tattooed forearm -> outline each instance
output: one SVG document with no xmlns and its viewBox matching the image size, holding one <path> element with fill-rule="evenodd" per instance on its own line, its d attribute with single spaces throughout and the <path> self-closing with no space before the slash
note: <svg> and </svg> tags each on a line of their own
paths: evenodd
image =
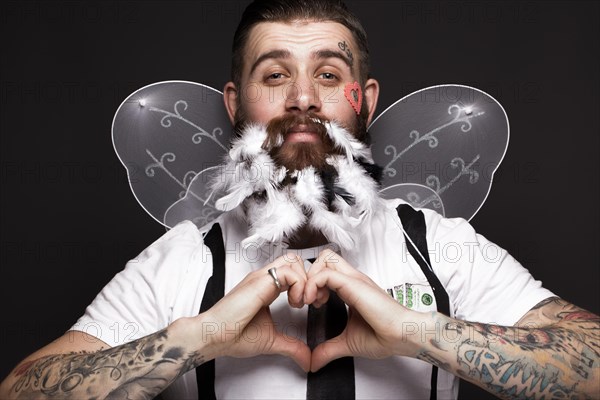
<svg viewBox="0 0 600 400">
<path fill-rule="evenodd" d="M 441 323 L 441 332 L 418 354 L 418 358 L 438 366 L 479 385 L 498 396 L 504 398 L 548 399 L 553 398 L 597 398 L 600 394 L 600 318 L 559 299 L 546 302 L 531 310 L 520 322 L 520 327 L 506 327 L 452 320 L 444 316 L 446 322 Z"/>
<path fill-rule="evenodd" d="M 87 398 L 128 398 L 143 399 L 155 397 L 172 382 L 184 373 L 204 362 L 203 356 L 195 352 L 187 353 L 183 348 L 168 344 L 168 331 L 164 330 L 124 345 L 92 353 L 51 355 L 25 363 L 14 370 L 17 380 L 11 389 L 18 398 L 29 398 L 34 395 L 38 398 L 80 399 Z"/>
</svg>

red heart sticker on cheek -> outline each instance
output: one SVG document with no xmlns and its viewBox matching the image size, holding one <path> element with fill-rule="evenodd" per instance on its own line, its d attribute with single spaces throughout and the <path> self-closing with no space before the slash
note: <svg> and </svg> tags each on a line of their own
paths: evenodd
<svg viewBox="0 0 600 400">
<path fill-rule="evenodd" d="M 355 81 L 354 83 L 350 83 L 345 86 L 344 93 L 345 96 L 355 111 L 358 116 L 361 110 L 362 102 L 362 91 L 358 82 Z"/>
</svg>

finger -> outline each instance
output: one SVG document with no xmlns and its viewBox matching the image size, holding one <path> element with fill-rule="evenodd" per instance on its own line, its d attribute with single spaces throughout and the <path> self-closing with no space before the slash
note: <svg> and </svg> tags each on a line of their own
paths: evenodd
<svg viewBox="0 0 600 400">
<path fill-rule="evenodd" d="M 316 280 L 314 277 L 308 280 L 305 285 L 304 294 L 304 303 L 309 304 L 317 308 L 328 302 L 330 292 L 328 286 L 319 286 L 315 284 Z"/>
<path fill-rule="evenodd" d="M 284 255 L 284 259 L 288 261 L 290 268 L 300 276 L 303 280 L 302 285 L 296 284 L 288 290 L 288 301 L 291 306 L 297 308 L 302 308 L 304 305 L 304 285 L 307 279 L 306 275 L 306 271 L 304 266 L 304 262 L 301 257 L 293 253 L 289 253 Z"/>
<path fill-rule="evenodd" d="M 323 288 L 318 288 L 316 292 L 316 300 L 311 303 L 314 307 L 319 308 L 328 302 L 329 298 L 331 292 L 330 292 L 329 288 L 325 287 L 321 287 Z M 305 287 L 305 294 L 306 292 L 306 285 Z"/>
<path fill-rule="evenodd" d="M 339 296 L 347 305 L 356 309 L 371 326 L 374 324 L 379 325 L 392 322 L 394 313 L 400 312 L 396 307 L 401 307 L 397 302 L 382 289 L 375 285 L 352 277 L 340 272 L 327 268 L 307 281 L 305 289 L 307 304 L 315 300 L 317 288 L 326 287 L 335 291 Z"/>
<path fill-rule="evenodd" d="M 325 260 L 326 259 L 323 255 L 325 251 L 325 250 L 320 252 L 318 256 L 311 265 L 307 272 L 307 278 L 309 278 L 315 275 L 325 268 L 327 267 Z"/>
<path fill-rule="evenodd" d="M 269 264 L 254 273 L 258 274 L 269 275 L 269 270 L 274 268 L 279 275 L 279 270 L 286 269 L 293 271 L 293 275 L 288 275 L 289 279 L 285 282 L 280 279 L 281 288 L 280 292 L 287 290 L 297 282 L 306 281 L 306 273 L 301 259 L 292 253 L 279 257 Z"/>
<path fill-rule="evenodd" d="M 328 268 L 349 274 L 356 272 L 356 269 L 349 264 L 337 253 L 330 249 L 322 250 L 314 264 L 323 265 L 323 267 Z"/>
<path fill-rule="evenodd" d="M 275 335 L 273 343 L 268 354 L 280 354 L 289 357 L 293 360 L 306 372 L 310 371 L 311 359 L 311 353 L 310 349 L 305 343 L 298 339 L 281 333 L 275 330 L 274 335 Z"/>
<path fill-rule="evenodd" d="M 213 312 L 225 319 L 234 321 L 238 321 L 243 324 L 248 323 L 261 308 L 270 305 L 279 295 L 284 290 L 290 289 L 292 298 L 298 299 L 302 297 L 306 281 L 305 276 L 299 274 L 292 269 L 288 262 L 280 258 L 267 266 L 248 275 L 225 296 L 211 308 Z M 281 288 L 278 288 L 273 278 L 268 272 L 268 268 L 276 268 L 276 275 L 280 284 Z"/>
<path fill-rule="evenodd" d="M 289 253 L 283 256 L 282 256 L 288 263 L 292 268 L 294 270 L 299 274 L 305 276 L 307 275 L 304 265 L 304 261 L 303 260 L 299 255 L 293 253 Z"/>
<path fill-rule="evenodd" d="M 313 349 L 312 353 L 310 369 L 314 373 L 330 362 L 336 359 L 347 356 L 351 356 L 352 354 L 345 339 L 345 331 L 341 335 L 326 341 L 318 345 L 317 347 Z"/>
<path fill-rule="evenodd" d="M 337 289 L 324 283 L 320 285 L 308 284 L 308 282 L 315 282 L 320 281 L 315 278 L 327 271 L 334 271 L 350 277 L 358 278 L 358 275 L 362 275 L 346 262 L 341 256 L 329 249 L 324 249 L 319 255 L 311 267 L 308 273 L 308 281 L 305 288 L 304 301 L 307 304 L 311 304 L 317 308 L 326 303 L 329 297 L 329 289 L 337 290 Z"/>
<path fill-rule="evenodd" d="M 304 304 L 303 300 L 304 298 L 304 290 L 307 279 L 303 268 L 301 272 L 298 272 L 298 265 L 285 264 L 278 267 L 270 267 L 275 269 L 275 274 L 280 282 L 281 288 L 277 288 L 275 281 L 268 271 L 268 270 L 262 274 L 268 277 L 277 295 L 284 291 L 288 291 L 288 301 L 293 307 L 301 308 Z M 270 304 L 274 299 L 274 298 L 268 303 Z"/>
<path fill-rule="evenodd" d="M 338 255 L 330 249 L 322 250 L 319 255 L 311 265 L 307 273 L 307 278 L 310 278 L 316 275 L 328 267 L 328 261 L 332 261 L 329 265 L 334 265 Z M 317 308 L 318 308 L 327 302 L 329 297 L 329 289 L 326 287 L 316 287 L 316 294 L 313 288 L 308 294 L 305 287 L 304 302 L 306 304 L 310 304 Z"/>
</svg>

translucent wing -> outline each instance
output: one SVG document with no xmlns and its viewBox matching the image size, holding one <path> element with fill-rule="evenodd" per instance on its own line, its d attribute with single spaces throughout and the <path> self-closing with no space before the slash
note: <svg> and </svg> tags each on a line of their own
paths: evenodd
<svg viewBox="0 0 600 400">
<path fill-rule="evenodd" d="M 171 227 L 184 220 L 190 220 L 200 227 L 209 223 L 223 212 L 214 207 L 214 202 L 226 194 L 224 193 L 213 193 L 209 185 L 215 175 L 221 174 L 223 170 L 221 166 L 215 166 L 204 169 L 196 175 L 190 184 L 185 195 L 166 210 L 164 220 L 165 225 Z"/>
<path fill-rule="evenodd" d="M 399 197 L 415 206 L 431 208 L 447 217 L 460 217 L 470 220 L 483 204 L 490 190 L 494 173 L 503 159 L 509 140 L 509 122 L 503 107 L 491 96 L 476 88 L 459 85 L 440 85 L 419 90 L 399 100 L 383 112 L 369 127 L 373 145 L 372 150 L 374 160 L 384 168 L 382 195 L 388 198 Z"/>
<path fill-rule="evenodd" d="M 214 207 L 214 202 L 205 197 L 205 178 L 221 164 L 229 146 L 232 132 L 231 125 L 223 105 L 222 93 L 210 87 L 196 83 L 181 81 L 167 81 L 152 84 L 135 91 L 120 105 L 114 117 L 112 128 L 112 137 L 115 150 L 120 160 L 126 168 L 131 189 L 139 203 L 153 218 L 168 228 L 185 219 L 194 220 L 198 225 L 202 225 L 217 217 L 219 213 Z M 179 204 L 189 204 L 189 198 L 194 199 L 196 208 L 185 207 L 179 208 Z M 193 181 L 197 183 L 193 192 L 189 190 Z M 203 179 L 194 179 L 197 175 Z"/>
<path fill-rule="evenodd" d="M 485 200 L 490 189 L 494 173 L 501 161 L 508 145 L 509 131 L 508 119 L 501 105 L 489 95 L 475 88 L 458 85 L 441 85 L 420 90 L 398 101 L 381 114 L 369 128 L 373 141 L 373 159 L 384 167 L 382 195 L 389 198 L 399 197 L 418 207 L 429 207 L 448 217 L 472 218 Z M 232 129 L 223 105 L 222 93 L 202 84 L 180 81 L 165 81 L 144 87 L 131 94 L 118 108 L 113 121 L 112 135 L 115 151 L 127 170 L 130 186 L 137 200 L 152 217 L 168 228 L 183 220 L 191 220 L 201 227 L 221 214 L 213 205 L 220 193 L 211 194 L 208 185 L 213 175 L 218 174 L 232 136 Z"/>
</svg>

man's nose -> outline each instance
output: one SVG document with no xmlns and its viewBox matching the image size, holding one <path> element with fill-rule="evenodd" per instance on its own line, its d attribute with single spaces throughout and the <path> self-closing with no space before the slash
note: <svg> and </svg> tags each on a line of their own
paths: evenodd
<svg viewBox="0 0 600 400">
<path fill-rule="evenodd" d="M 318 87 L 316 83 L 309 79 L 298 79 L 289 85 L 286 89 L 284 94 L 285 96 L 286 111 L 305 113 L 309 111 L 318 112 L 321 108 L 321 102 Z"/>
</svg>

